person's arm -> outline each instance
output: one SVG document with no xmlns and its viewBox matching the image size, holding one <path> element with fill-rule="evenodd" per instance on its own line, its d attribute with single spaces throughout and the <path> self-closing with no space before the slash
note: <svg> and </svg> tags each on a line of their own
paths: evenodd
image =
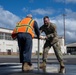
<svg viewBox="0 0 76 75">
<path fill-rule="evenodd" d="M 42 25 L 39 29 L 40 31 L 40 35 L 43 31 L 44 33 L 44 25 Z M 46 38 L 46 36 L 40 36 L 40 39 L 45 40 Z"/>
<path fill-rule="evenodd" d="M 38 29 L 40 30 L 40 35 L 43 31 L 43 26 L 42 26 Z"/>
<path fill-rule="evenodd" d="M 34 22 L 34 29 L 37 36 L 39 39 L 40 33 L 37 22 L 35 20 Z"/>
</svg>

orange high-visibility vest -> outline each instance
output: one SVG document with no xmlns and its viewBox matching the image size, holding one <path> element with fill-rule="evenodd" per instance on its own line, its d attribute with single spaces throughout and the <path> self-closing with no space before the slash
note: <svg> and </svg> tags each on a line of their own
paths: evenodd
<svg viewBox="0 0 76 75">
<path fill-rule="evenodd" d="M 34 20 L 30 18 L 25 18 L 18 23 L 17 24 L 14 30 L 13 29 L 12 38 L 16 37 L 16 35 L 15 34 L 20 32 L 24 33 L 28 33 L 31 34 L 32 38 L 34 37 Z"/>
</svg>

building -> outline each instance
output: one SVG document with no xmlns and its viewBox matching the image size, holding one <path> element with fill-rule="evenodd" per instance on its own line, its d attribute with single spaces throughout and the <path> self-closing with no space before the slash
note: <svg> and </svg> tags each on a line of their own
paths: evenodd
<svg viewBox="0 0 76 75">
<path fill-rule="evenodd" d="M 18 40 L 13 40 L 11 36 L 12 30 L 11 29 L 1 28 L 0 29 L 0 54 L 14 55 L 17 55 L 19 52 L 17 41 Z M 32 53 L 35 54 L 38 52 L 38 39 L 33 38 L 35 39 L 33 39 L 33 44 Z M 61 37 L 59 37 L 59 42 L 61 46 L 62 53 L 66 54 L 66 47 L 64 45 L 64 39 Z M 42 53 L 43 47 L 45 40 L 40 40 L 39 47 L 40 53 Z M 50 54 L 53 54 L 54 52 L 52 47 L 49 51 Z"/>
<path fill-rule="evenodd" d="M 76 54 L 76 43 L 73 43 L 66 45 L 68 55 L 69 53 L 72 54 Z"/>
<path fill-rule="evenodd" d="M 18 50 L 18 48 L 16 40 L 13 40 L 11 36 L 12 30 L 11 29 L 1 28 L 0 29 L 0 54 L 6 54 L 10 55 L 13 54 L 17 54 Z"/>
</svg>

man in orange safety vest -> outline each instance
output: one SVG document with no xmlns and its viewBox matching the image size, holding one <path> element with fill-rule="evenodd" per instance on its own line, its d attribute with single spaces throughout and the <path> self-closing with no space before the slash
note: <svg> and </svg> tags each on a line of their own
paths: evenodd
<svg viewBox="0 0 76 75">
<path fill-rule="evenodd" d="M 33 68 L 31 62 L 32 46 L 32 38 L 34 38 L 35 34 L 34 35 L 34 31 L 39 39 L 40 35 L 40 34 L 37 22 L 36 21 L 32 19 L 32 15 L 30 14 L 26 16 L 27 17 L 21 20 L 21 21 L 17 23 L 16 27 L 13 29 L 12 36 L 13 39 L 17 38 L 19 49 L 20 57 L 20 61 L 22 64 L 22 71 L 26 71 L 34 69 Z"/>
</svg>

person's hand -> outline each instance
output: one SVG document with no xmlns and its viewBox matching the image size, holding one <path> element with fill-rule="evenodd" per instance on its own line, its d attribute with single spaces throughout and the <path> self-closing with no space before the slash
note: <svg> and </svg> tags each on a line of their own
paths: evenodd
<svg viewBox="0 0 76 75">
<path fill-rule="evenodd" d="M 39 39 L 42 39 L 43 37 L 44 36 L 39 36 Z"/>
<path fill-rule="evenodd" d="M 42 40 L 44 40 L 48 37 L 44 36 L 41 36 L 39 38 Z"/>
<path fill-rule="evenodd" d="M 49 37 L 45 36 L 45 40 Z"/>
</svg>

